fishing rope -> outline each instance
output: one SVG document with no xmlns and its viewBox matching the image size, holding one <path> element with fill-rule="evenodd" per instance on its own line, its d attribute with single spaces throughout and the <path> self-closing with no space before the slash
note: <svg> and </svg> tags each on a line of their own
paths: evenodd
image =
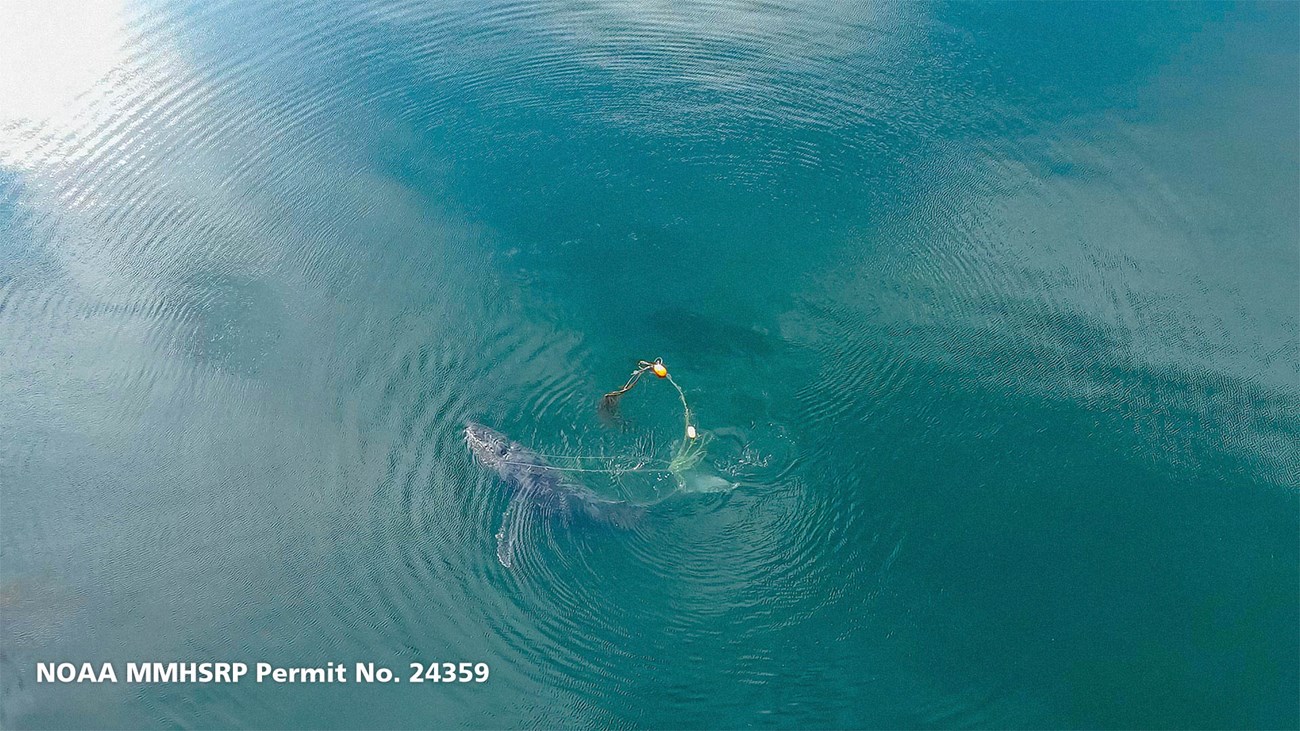
<svg viewBox="0 0 1300 731">
<path fill-rule="evenodd" d="M 686 399 L 684 391 L 668 372 L 660 357 L 652 361 L 641 360 L 626 382 L 621 388 L 605 394 L 602 398 L 602 406 L 612 409 L 616 407 L 619 398 L 631 390 L 646 372 L 651 372 L 659 378 L 668 381 L 676 391 L 683 408 L 684 438 L 677 452 L 671 460 L 657 459 L 643 459 L 628 467 L 587 467 L 547 465 L 526 462 L 504 461 L 499 464 L 562 472 L 607 474 L 617 476 L 625 474 L 678 474 L 696 464 L 703 456 L 703 444 L 708 440 L 700 439 L 692 420 L 692 413 Z M 566 460 L 612 460 L 617 458 L 601 456 L 565 455 L 533 453 L 538 457 Z M 673 494 L 675 490 L 654 502 L 665 499 Z M 652 467 L 648 465 L 667 465 L 664 467 Z"/>
<path fill-rule="evenodd" d="M 658 378 L 667 380 L 676 390 L 683 408 L 684 430 L 686 440 L 683 444 L 683 451 L 688 443 L 696 439 L 697 434 L 691 418 L 691 411 L 687 402 L 684 391 L 671 376 L 663 362 L 662 358 L 657 358 L 653 361 L 641 360 L 623 387 L 604 395 L 602 403 L 611 408 L 616 406 L 619 398 L 631 390 L 636 384 L 644 373 L 648 371 L 653 372 Z"/>
<path fill-rule="evenodd" d="M 495 464 L 511 465 L 531 468 L 540 472 L 551 471 L 593 473 L 600 473 L 616 475 L 630 473 L 669 473 L 674 471 L 667 468 L 658 468 L 634 467 L 625 469 L 564 467 L 551 465 L 540 465 L 536 463 L 505 461 L 500 461 Z"/>
<path fill-rule="evenodd" d="M 602 455 L 573 455 L 533 452 L 533 455 L 547 459 L 570 460 L 578 461 L 585 460 L 599 461 L 600 460 L 613 461 L 626 458 Z M 634 461 L 640 466 L 641 465 L 656 463 L 669 464 L 671 460 L 667 460 L 660 458 L 643 458 L 645 459 L 627 460 Z"/>
</svg>

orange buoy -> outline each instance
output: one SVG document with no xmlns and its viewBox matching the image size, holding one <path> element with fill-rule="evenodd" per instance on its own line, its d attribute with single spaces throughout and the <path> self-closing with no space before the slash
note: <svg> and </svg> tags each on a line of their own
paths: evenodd
<svg viewBox="0 0 1300 731">
<path fill-rule="evenodd" d="M 666 367 L 661 362 L 657 362 L 652 365 L 652 370 L 655 375 L 660 378 L 666 378 L 668 374 Z"/>
</svg>

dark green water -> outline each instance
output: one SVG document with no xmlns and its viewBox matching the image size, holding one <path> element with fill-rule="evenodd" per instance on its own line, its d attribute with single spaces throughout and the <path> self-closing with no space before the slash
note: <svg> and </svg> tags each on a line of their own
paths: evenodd
<svg viewBox="0 0 1300 731">
<path fill-rule="evenodd" d="M 540 4 L 254 2 L 0 7 L 0 244 L 0 724 L 7 728 L 166 727 L 1266 727 L 1300 726 L 1300 231 L 1300 5 L 631 3 L 597 1 Z M 670 453 L 680 417 L 673 392 L 655 383 L 627 398 L 621 431 L 598 419 L 595 399 L 652 356 L 665 358 L 713 441 L 699 477 L 627 532 L 534 516 L 513 569 L 496 562 L 495 538 L 509 490 L 468 456 L 460 430 L 471 417 L 553 455 Z M 38 685 L 37 661 L 231 660 L 289 665 L 482 661 L 492 668 L 485 685 Z M 642 475 L 588 481 L 595 490 L 662 496 L 672 484 Z"/>
</svg>

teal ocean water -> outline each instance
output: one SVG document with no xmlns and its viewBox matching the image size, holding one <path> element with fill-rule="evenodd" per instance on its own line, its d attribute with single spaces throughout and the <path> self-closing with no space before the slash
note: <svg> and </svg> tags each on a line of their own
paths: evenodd
<svg viewBox="0 0 1300 731">
<path fill-rule="evenodd" d="M 0 719 L 5 728 L 500 728 L 1291 727 L 1300 726 L 1300 4 L 991 4 L 739 2 L 284 2 L 9 3 L 0 7 Z M 595 405 L 643 359 L 659 356 L 685 390 L 709 450 L 682 490 L 661 473 L 583 474 L 592 491 L 656 504 L 627 530 L 530 513 L 512 568 L 494 550 L 511 491 L 465 450 L 464 422 L 476 419 L 553 458 L 667 458 L 682 430 L 676 394 L 656 380 L 628 394 L 620 422 L 602 421 Z M 210 661 L 316 666 L 334 663 L 488 662 L 483 684 L 38 684 L 37 662 Z"/>
</svg>

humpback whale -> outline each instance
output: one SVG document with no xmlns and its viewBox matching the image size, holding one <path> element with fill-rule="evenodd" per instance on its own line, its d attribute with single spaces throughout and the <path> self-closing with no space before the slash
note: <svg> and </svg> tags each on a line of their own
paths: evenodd
<svg viewBox="0 0 1300 731">
<path fill-rule="evenodd" d="M 511 567 L 517 542 L 524 525 L 525 516 L 529 509 L 536 508 L 547 514 L 557 515 L 567 523 L 571 516 L 624 528 L 630 527 L 643 512 L 643 508 L 624 501 L 601 497 L 588 488 L 574 481 L 563 471 L 549 465 L 541 455 L 517 442 L 510 440 L 503 434 L 476 422 L 468 421 L 465 428 L 466 445 L 479 463 L 495 472 L 514 492 L 503 516 L 503 521 L 497 536 L 497 558 L 504 567 Z"/>
</svg>

